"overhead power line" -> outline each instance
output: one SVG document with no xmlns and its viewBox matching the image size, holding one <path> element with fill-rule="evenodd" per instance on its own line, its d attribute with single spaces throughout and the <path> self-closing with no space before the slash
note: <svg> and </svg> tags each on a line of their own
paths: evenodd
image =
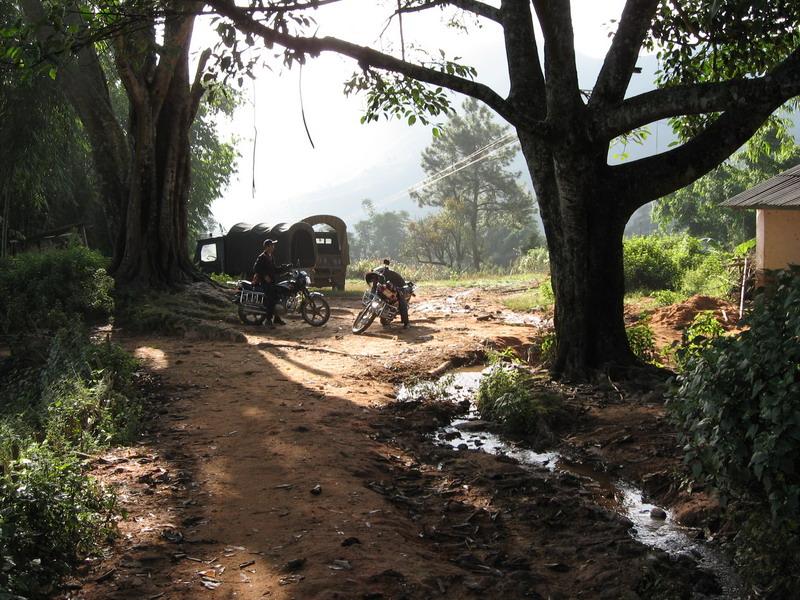
<svg viewBox="0 0 800 600">
<path fill-rule="evenodd" d="M 512 131 L 502 136 L 477 149 L 469 155 L 436 172 L 406 189 L 391 196 L 376 204 L 377 206 L 386 205 L 425 188 L 468 167 L 490 158 L 498 151 L 514 143 L 518 143 L 518 139 Z"/>
</svg>

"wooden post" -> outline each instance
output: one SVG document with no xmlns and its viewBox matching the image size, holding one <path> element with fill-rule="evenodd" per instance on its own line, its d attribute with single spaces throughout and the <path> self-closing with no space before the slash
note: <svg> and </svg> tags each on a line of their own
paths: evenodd
<svg viewBox="0 0 800 600">
<path fill-rule="evenodd" d="M 742 281 L 740 294 L 739 315 L 739 319 L 741 319 L 743 315 L 743 310 L 745 294 L 745 290 L 747 278 L 747 272 L 748 264 L 747 255 L 745 255 L 744 260 Z"/>
</svg>

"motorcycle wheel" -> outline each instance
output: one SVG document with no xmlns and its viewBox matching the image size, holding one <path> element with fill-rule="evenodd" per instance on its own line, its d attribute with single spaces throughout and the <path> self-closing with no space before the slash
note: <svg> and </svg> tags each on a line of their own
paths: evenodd
<svg viewBox="0 0 800 600">
<path fill-rule="evenodd" d="M 372 323 L 375 318 L 375 314 L 371 311 L 369 306 L 362 309 L 358 314 L 352 326 L 352 332 L 355 334 L 363 333 Z"/>
<path fill-rule="evenodd" d="M 309 299 L 302 304 L 300 310 L 303 318 L 309 325 L 317 327 L 324 325 L 330 319 L 330 308 L 326 299 L 320 293 L 314 293 L 309 295 Z"/>
<path fill-rule="evenodd" d="M 266 318 L 266 315 L 262 313 L 256 313 L 247 311 L 241 304 L 238 308 L 238 316 L 240 320 L 243 324 L 250 325 L 262 325 Z"/>
</svg>

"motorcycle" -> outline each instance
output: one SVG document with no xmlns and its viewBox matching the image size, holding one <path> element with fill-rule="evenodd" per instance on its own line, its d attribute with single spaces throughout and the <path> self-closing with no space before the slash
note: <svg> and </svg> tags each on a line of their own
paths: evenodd
<svg viewBox="0 0 800 600">
<path fill-rule="evenodd" d="M 374 273 L 368 273 L 366 279 L 372 286 L 370 290 L 365 291 L 362 300 L 363 307 L 357 315 L 352 327 L 352 333 L 360 334 L 367 330 L 377 317 L 384 327 L 388 327 L 398 314 L 399 308 L 398 297 L 401 293 L 408 304 L 414 294 L 415 286 L 413 282 L 408 282 L 398 290 L 381 276 Z"/>
<path fill-rule="evenodd" d="M 307 272 L 297 269 L 291 269 L 275 286 L 276 314 L 300 313 L 304 321 L 312 326 L 318 327 L 323 325 L 330 319 L 330 308 L 328 302 L 321 293 L 308 291 L 311 280 Z M 266 318 L 266 312 L 264 304 L 264 293 L 256 290 L 254 285 L 249 281 L 240 279 L 237 283 L 237 291 L 232 301 L 237 305 L 238 316 L 242 323 L 252 325 L 262 325 Z"/>
</svg>

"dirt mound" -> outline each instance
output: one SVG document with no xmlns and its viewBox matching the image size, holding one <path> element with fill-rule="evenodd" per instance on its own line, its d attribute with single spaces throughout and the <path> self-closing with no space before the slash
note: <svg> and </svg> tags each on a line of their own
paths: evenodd
<svg viewBox="0 0 800 600">
<path fill-rule="evenodd" d="M 735 306 L 723 299 L 700 295 L 695 295 L 683 302 L 658 309 L 654 312 L 651 318 L 651 324 L 655 326 L 677 330 L 682 330 L 689 326 L 696 315 L 703 311 L 713 311 L 716 317 L 726 328 L 733 326 L 738 311 Z"/>
</svg>

